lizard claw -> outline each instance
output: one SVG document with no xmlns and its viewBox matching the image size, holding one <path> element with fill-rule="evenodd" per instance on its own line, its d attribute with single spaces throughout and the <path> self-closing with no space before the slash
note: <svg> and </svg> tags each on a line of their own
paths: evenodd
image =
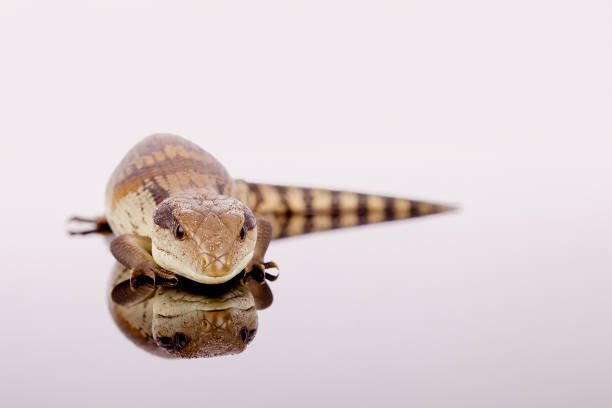
<svg viewBox="0 0 612 408">
<path fill-rule="evenodd" d="M 130 277 L 130 287 L 133 292 L 138 288 L 142 286 L 149 286 L 155 289 L 156 283 L 156 275 L 152 270 L 148 269 L 132 269 Z"/>
<path fill-rule="evenodd" d="M 257 262 L 248 266 L 245 270 L 246 274 L 250 274 L 257 282 L 262 283 L 266 281 L 264 280 L 274 281 L 278 278 L 279 274 L 278 273 L 274 274 L 266 272 L 266 269 L 274 268 L 279 269 L 278 265 L 274 262 Z"/>
<path fill-rule="evenodd" d="M 130 288 L 133 290 L 145 285 L 153 288 L 162 287 L 175 287 L 178 283 L 178 279 L 174 274 L 165 272 L 158 271 L 153 268 L 140 268 L 138 269 L 133 269 L 130 278 Z"/>
<path fill-rule="evenodd" d="M 269 280 L 270 281 L 275 281 L 279 276 L 279 269 L 278 265 L 274 262 L 265 262 L 264 265 L 265 269 L 275 268 L 277 270 L 274 274 L 266 271 L 264 271 L 265 279 Z"/>
<path fill-rule="evenodd" d="M 107 234 L 112 232 L 108 223 L 104 216 L 101 217 L 89 218 L 77 216 L 73 216 L 68 219 L 68 223 L 74 225 L 75 223 L 90 224 L 92 228 L 88 229 L 74 229 L 68 228 L 67 232 L 70 235 L 85 235 L 93 233 Z"/>
</svg>

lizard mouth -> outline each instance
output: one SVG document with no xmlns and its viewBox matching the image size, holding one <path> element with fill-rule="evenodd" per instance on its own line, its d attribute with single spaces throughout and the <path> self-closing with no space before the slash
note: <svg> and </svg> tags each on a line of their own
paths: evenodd
<svg viewBox="0 0 612 408">
<path fill-rule="evenodd" d="M 214 277 L 219 277 L 227 275 L 231 269 L 231 257 L 226 254 L 219 256 L 215 256 L 210 254 L 204 253 L 201 257 L 200 261 L 202 266 L 202 272 L 205 276 Z"/>
<path fill-rule="evenodd" d="M 229 256 L 225 254 L 221 256 L 215 256 L 208 253 L 200 253 L 195 268 L 183 273 L 178 272 L 185 277 L 200 283 L 209 284 L 216 284 L 223 283 L 228 281 L 242 271 L 248 264 L 252 256 L 252 251 L 248 255 L 241 259 L 233 259 Z"/>
</svg>

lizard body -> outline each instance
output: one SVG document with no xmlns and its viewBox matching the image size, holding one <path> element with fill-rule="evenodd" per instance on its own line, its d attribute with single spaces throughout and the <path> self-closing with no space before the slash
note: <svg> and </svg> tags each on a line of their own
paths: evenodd
<svg viewBox="0 0 612 408">
<path fill-rule="evenodd" d="M 254 183 L 232 179 L 226 169 L 210 154 L 198 146 L 178 136 L 167 134 L 155 134 L 144 139 L 133 147 L 115 169 L 107 185 L 106 194 L 105 219 L 96 220 L 97 230 L 81 232 L 103 231 L 107 221 L 116 238 L 111 242 L 111 251 L 120 263 L 132 271 L 132 283 L 143 277 L 153 281 L 153 286 L 174 286 L 177 282 L 176 274 L 204 284 L 216 284 L 226 282 L 242 271 L 258 270 L 261 276 L 270 278 L 265 269 L 276 265 L 263 259 L 270 240 L 314 232 L 434 214 L 451 209 L 441 205 L 399 198 L 344 191 Z"/>
</svg>

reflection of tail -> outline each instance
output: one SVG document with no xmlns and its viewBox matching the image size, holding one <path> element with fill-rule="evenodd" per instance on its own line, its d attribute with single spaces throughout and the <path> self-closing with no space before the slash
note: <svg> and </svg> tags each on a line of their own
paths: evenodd
<svg viewBox="0 0 612 408">
<path fill-rule="evenodd" d="M 273 226 L 273 238 L 280 238 L 327 230 L 430 215 L 455 209 L 451 207 L 426 202 L 383 196 L 332 190 L 251 183 L 239 181 L 237 186 L 248 195 L 248 205 L 258 216 L 262 216 L 270 221 Z"/>
</svg>

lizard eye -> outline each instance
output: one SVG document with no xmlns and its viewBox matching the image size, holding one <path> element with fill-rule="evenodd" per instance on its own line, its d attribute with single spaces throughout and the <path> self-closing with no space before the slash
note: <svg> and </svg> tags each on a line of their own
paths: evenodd
<svg viewBox="0 0 612 408">
<path fill-rule="evenodd" d="M 181 225 L 178 225 L 176 228 L 175 233 L 175 237 L 180 240 L 182 240 L 184 237 L 185 236 L 184 231 Z"/>
<path fill-rule="evenodd" d="M 240 232 L 240 236 L 241 240 L 244 240 L 245 236 L 246 233 L 245 228 L 246 227 L 242 226 Z"/>
</svg>

